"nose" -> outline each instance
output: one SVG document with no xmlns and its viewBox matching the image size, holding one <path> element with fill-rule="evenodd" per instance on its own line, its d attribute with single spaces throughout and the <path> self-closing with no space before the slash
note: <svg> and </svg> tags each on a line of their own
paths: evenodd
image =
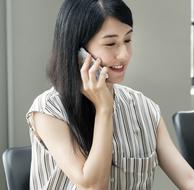
<svg viewBox="0 0 194 190">
<path fill-rule="evenodd" d="M 127 62 L 129 60 L 131 53 L 131 48 L 124 45 L 122 47 L 121 45 L 118 49 L 117 59 L 122 62 Z"/>
</svg>

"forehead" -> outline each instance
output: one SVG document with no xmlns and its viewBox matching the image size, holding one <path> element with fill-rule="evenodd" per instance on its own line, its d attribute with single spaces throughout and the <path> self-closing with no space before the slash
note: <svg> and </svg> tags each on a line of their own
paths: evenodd
<svg viewBox="0 0 194 190">
<path fill-rule="evenodd" d="M 114 34 L 119 36 L 123 36 L 124 35 L 131 30 L 132 30 L 132 27 L 124 23 L 123 23 L 117 19 L 116 19 L 112 17 L 108 17 L 104 22 L 101 28 L 97 34 L 96 33 L 96 37 L 101 38 L 103 38 L 103 36 L 113 34 L 114 36 Z"/>
</svg>

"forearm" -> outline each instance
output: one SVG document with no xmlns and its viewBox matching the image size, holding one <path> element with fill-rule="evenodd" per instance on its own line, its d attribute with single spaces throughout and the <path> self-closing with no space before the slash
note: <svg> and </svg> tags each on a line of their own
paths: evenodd
<svg viewBox="0 0 194 190">
<path fill-rule="evenodd" d="M 112 114 L 112 110 L 98 110 L 96 113 L 95 123 L 94 130 L 92 147 L 88 157 L 84 165 L 83 169 L 83 173 L 85 180 L 86 178 L 89 184 L 100 186 L 98 185 L 106 186 L 107 181 L 108 182 L 112 160 L 112 143 L 113 133 Z"/>
<path fill-rule="evenodd" d="M 194 188 L 194 171 L 192 168 L 192 171 L 188 173 L 188 174 L 185 181 L 184 186 L 185 187 L 180 190 L 193 190 Z"/>
</svg>

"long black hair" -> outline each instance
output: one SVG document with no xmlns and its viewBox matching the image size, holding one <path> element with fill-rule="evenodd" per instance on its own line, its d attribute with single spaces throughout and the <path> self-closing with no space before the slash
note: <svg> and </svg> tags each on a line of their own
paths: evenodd
<svg viewBox="0 0 194 190">
<path fill-rule="evenodd" d="M 93 136 L 95 113 L 95 108 L 92 102 L 81 93 L 81 89 L 82 83 L 78 61 L 78 52 L 80 48 L 85 46 L 89 41 L 99 30 L 107 17 L 113 17 L 126 24 L 133 27 L 133 22 L 131 10 L 127 6 L 122 0 L 64 0 L 57 17 L 54 36 L 53 47 L 51 59 L 48 69 L 48 75 L 52 83 L 52 84 L 59 93 L 64 107 L 67 113 L 69 121 L 69 127 L 72 139 L 75 144 L 75 141 L 86 158 L 91 148 Z"/>
</svg>

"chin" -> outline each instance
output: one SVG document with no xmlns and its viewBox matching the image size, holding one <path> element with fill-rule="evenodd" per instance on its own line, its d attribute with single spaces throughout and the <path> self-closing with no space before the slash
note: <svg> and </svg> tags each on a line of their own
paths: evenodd
<svg viewBox="0 0 194 190">
<path fill-rule="evenodd" d="M 113 84 L 123 82 L 124 78 L 119 78 L 121 79 L 112 79 L 106 81 Z"/>
</svg>

